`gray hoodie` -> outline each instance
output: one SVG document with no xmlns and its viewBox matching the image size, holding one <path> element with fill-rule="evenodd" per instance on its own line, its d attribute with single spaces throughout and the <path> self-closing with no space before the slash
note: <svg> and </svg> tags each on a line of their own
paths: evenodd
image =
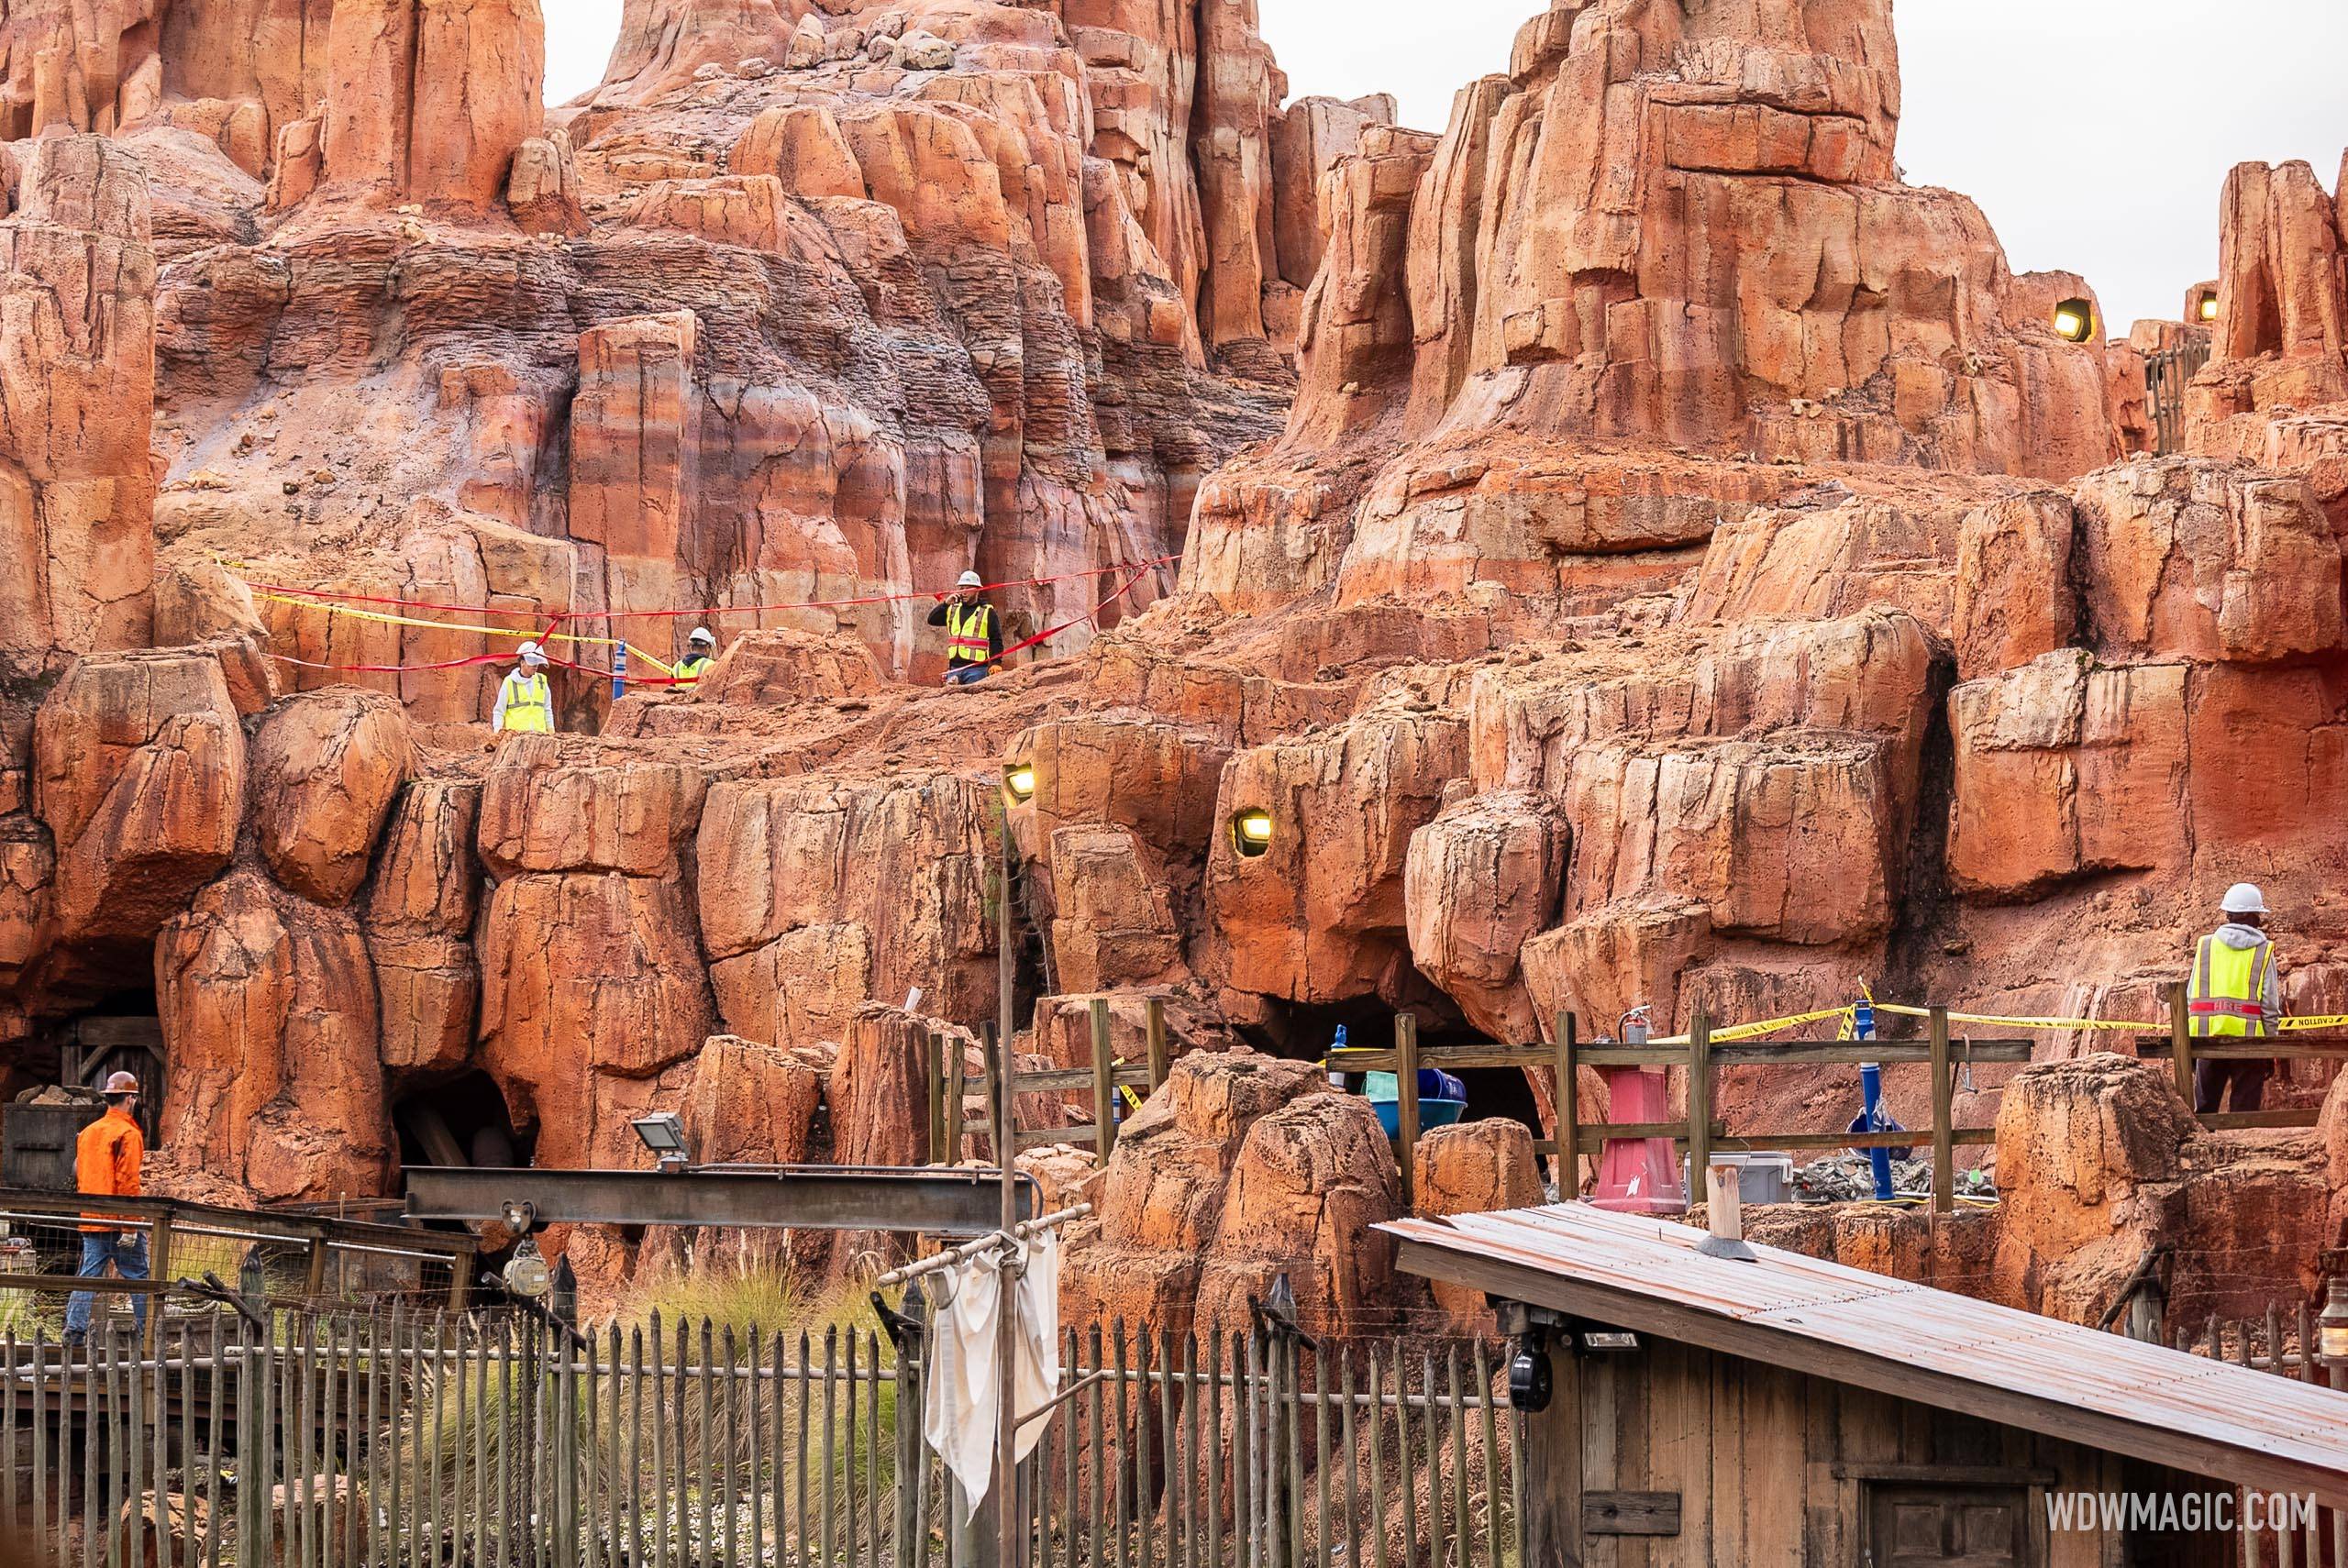
<svg viewBox="0 0 2348 1568">
<path fill-rule="evenodd" d="M 2218 928 L 2213 934 L 2216 941 L 2231 948 L 2245 951 L 2270 940 L 2266 933 L 2256 927 L 2243 923 L 2230 922 Z M 2281 1016 L 2278 977 L 2274 957 L 2271 953 L 2265 972 L 2262 1002 L 2265 1017 L 2265 1033 L 2274 1034 Z"/>
</svg>

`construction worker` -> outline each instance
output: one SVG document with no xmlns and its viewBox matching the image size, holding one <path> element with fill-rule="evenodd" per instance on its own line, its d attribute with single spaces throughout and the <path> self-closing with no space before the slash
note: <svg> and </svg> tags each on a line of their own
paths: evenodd
<svg viewBox="0 0 2348 1568">
<path fill-rule="evenodd" d="M 2194 1039 L 2270 1038 L 2276 1033 L 2281 1018 L 2279 985 L 2272 945 L 2262 927 L 2268 912 L 2259 887 L 2242 882 L 2228 889 L 2221 906 L 2226 921 L 2198 942 L 2188 988 L 2189 1029 Z M 2195 1093 L 2197 1112 L 2219 1111 L 2231 1085 L 2232 1111 L 2258 1110 L 2274 1064 L 2271 1060 L 2215 1060 L 2204 1058 L 2196 1061 Z"/>
<path fill-rule="evenodd" d="M 111 1074 L 102 1092 L 107 1109 L 103 1116 L 83 1129 L 77 1139 L 76 1162 L 77 1190 L 84 1196 L 138 1197 L 145 1140 L 134 1116 L 139 1088 L 131 1073 Z M 124 1280 L 145 1280 L 150 1271 L 144 1232 L 122 1228 L 124 1220 L 85 1211 L 81 1228 L 83 1246 L 78 1277 L 101 1278 L 110 1264 Z M 84 1343 L 94 1312 L 94 1293 L 78 1290 L 70 1296 L 65 1317 L 65 1335 L 69 1346 Z M 146 1297 L 134 1296 L 134 1311 L 138 1328 L 143 1332 L 147 1315 Z"/>
<path fill-rule="evenodd" d="M 968 685 L 987 678 L 1002 654 L 1002 645 L 1000 615 L 982 597 L 983 580 L 973 570 L 961 573 L 954 596 L 942 595 L 927 617 L 927 625 L 946 627 L 948 635 L 947 684 Z"/>
<path fill-rule="evenodd" d="M 714 634 L 704 627 L 695 627 L 689 636 L 687 657 L 675 668 L 674 678 L 677 685 L 688 687 L 696 684 L 712 663 L 716 645 Z"/>
<path fill-rule="evenodd" d="M 493 724 L 499 732 L 551 733 L 554 729 L 550 683 L 544 670 L 549 661 L 537 641 L 524 641 L 517 651 L 517 663 L 501 683 L 493 715 Z"/>
</svg>

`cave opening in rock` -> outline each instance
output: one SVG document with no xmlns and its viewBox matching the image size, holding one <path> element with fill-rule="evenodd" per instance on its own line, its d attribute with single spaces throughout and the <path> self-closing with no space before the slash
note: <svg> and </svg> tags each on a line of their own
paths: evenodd
<svg viewBox="0 0 2348 1568">
<path fill-rule="evenodd" d="M 476 1071 L 401 1099 L 393 1109 L 403 1165 L 460 1165 L 477 1167 L 517 1167 L 531 1165 L 535 1138 L 514 1128 L 504 1096 L 489 1075 Z"/>
<path fill-rule="evenodd" d="M 157 1140 L 160 1113 L 166 1088 L 167 1056 L 155 993 L 146 974 L 138 974 L 136 983 L 103 991 L 91 1006 L 57 1022 L 52 1031 L 55 1051 L 54 1082 L 98 1092 L 115 1072 L 128 1072 L 138 1081 L 141 1090 L 137 1116 L 151 1146 Z"/>
</svg>

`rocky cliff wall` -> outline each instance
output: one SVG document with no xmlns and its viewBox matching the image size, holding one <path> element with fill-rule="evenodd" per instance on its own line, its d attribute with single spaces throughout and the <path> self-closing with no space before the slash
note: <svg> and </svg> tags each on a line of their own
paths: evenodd
<svg viewBox="0 0 2348 1568">
<path fill-rule="evenodd" d="M 1362 1235 L 1402 1191 L 1363 1110 L 1293 1060 L 1412 1010 L 1428 1038 L 1541 1039 L 1559 1016 L 1749 1019 L 1897 994 L 2033 1015 L 2150 1018 L 2228 883 L 2266 886 L 2295 1011 L 2348 1006 L 2348 929 L 2339 911 L 2348 408 L 2325 404 L 2342 285 L 2334 199 L 2294 171 L 2239 171 L 2225 193 L 2219 354 L 2195 385 L 2188 455 L 2137 456 L 2084 282 L 2012 272 L 1970 204 L 1899 180 L 1897 56 L 1881 0 L 1688 7 L 1617 0 L 1543 11 L 1439 136 L 1398 128 L 1382 103 L 1291 105 L 1244 6 L 642 0 L 601 88 L 553 112 L 536 105 L 540 16 L 526 3 L 346 4 L 257 18 L 299 40 L 301 97 L 205 62 L 178 24 L 102 26 L 161 86 L 17 146 L 0 338 L 9 666 L 0 715 L 0 1059 L 20 1085 L 48 1073 L 77 1017 L 153 1000 L 171 1057 L 161 1176 L 180 1190 L 316 1200 L 386 1191 L 441 1122 L 553 1165 L 632 1162 L 626 1116 L 684 1108 L 735 1157 L 927 1158 L 917 1083 L 927 1033 L 962 1048 L 994 1010 L 1002 900 L 1027 1055 L 1082 1063 L 1087 996 L 1113 997 L 1116 1049 L 1139 1056 L 1144 997 L 1166 1005 L 1182 1065 L 1253 1045 L 1246 1070 L 1184 1072 L 1134 1120 L 1072 1275 L 1106 1308 L 1236 1325 L 1276 1272 L 1336 1331 L 1423 1309 Z M 2281 1282 L 2301 1268 L 2337 1176 L 2246 1133 L 2219 1151 L 2253 1198 L 2197 1211 L 2167 1165 L 2127 1235 L 2227 1234 Z M 2014 1228 L 1942 1256 L 1877 1234 L 1883 1258 L 1991 1268 L 2010 1298 L 2084 1312 L 2122 1249 L 2086 1243 L 2080 1186 L 2044 1160 L 2013 1180 Z M 969 566 L 1000 580 L 1014 634 L 1067 626 L 980 688 L 940 691 L 926 597 Z M 563 734 L 494 741 L 482 725 L 505 649 L 552 628 Z M 610 693 L 610 635 L 665 657 L 683 618 L 714 624 L 726 651 L 700 688 Z M 1732 1077 L 1722 1113 L 1809 1128 L 1848 1119 L 1846 1074 Z M 1523 1147 L 1490 1132 L 1426 1155 L 1429 1203 L 1521 1198 Z M 260 105 L 267 154 L 194 112 L 196 84 Z M 2033 1095 L 2003 1069 L 1968 1077 L 1958 1113 L 1983 1126 Z M 577 1255 L 604 1284 L 655 1257 L 594 1236 Z M 1490 1102 L 1548 1122 L 1560 1088 L 1540 1073 Z M 773 1117 L 714 1114 L 741 1082 L 772 1089 Z M 791 1253 L 826 1268 L 874 1256 L 871 1238 Z M 2045 1099 L 2148 1106 L 2094 1077 Z M 1035 1127 L 1090 1110 L 1030 1095 Z M 2083 301 L 2089 342 L 2054 328 Z"/>
</svg>

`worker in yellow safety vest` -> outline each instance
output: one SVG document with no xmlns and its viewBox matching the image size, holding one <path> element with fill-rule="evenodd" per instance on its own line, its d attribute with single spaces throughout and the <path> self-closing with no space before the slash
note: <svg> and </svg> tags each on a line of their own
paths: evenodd
<svg viewBox="0 0 2348 1568">
<path fill-rule="evenodd" d="M 2279 982 L 2271 942 L 2263 929 L 2267 911 L 2260 888 L 2243 882 L 2229 889 L 2221 905 L 2226 922 L 2198 942 L 2188 988 L 2189 1030 L 2195 1039 L 2270 1038 L 2276 1032 L 2281 1015 Z M 2232 1111 L 2257 1110 L 2273 1067 L 2273 1060 L 2197 1060 L 2195 1064 L 2196 1111 L 2217 1112 L 2231 1086 Z"/>
<path fill-rule="evenodd" d="M 980 596 L 984 581 L 976 571 L 964 571 L 952 598 L 942 594 L 927 618 L 927 624 L 946 627 L 948 638 L 947 684 L 959 685 L 975 683 L 991 674 L 1002 654 L 1001 621 L 997 612 Z"/>
<path fill-rule="evenodd" d="M 713 662 L 715 642 L 714 634 L 704 627 L 696 627 L 688 637 L 688 656 L 675 668 L 674 678 L 680 687 L 689 687 L 696 684 Z"/>
<path fill-rule="evenodd" d="M 552 733 L 555 727 L 550 684 L 545 669 L 549 661 L 537 641 L 525 641 L 518 649 L 517 663 L 501 683 L 493 715 L 493 725 L 501 733 Z"/>
</svg>

